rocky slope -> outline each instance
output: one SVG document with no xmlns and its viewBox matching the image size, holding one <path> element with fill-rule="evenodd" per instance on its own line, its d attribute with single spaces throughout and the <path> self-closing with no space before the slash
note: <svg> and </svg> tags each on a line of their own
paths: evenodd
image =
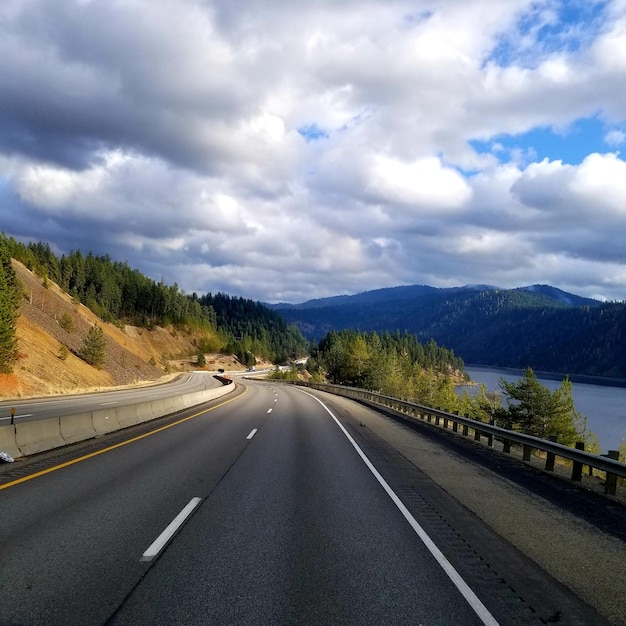
<svg viewBox="0 0 626 626">
<path fill-rule="evenodd" d="M 50 281 L 44 286 L 41 279 L 18 262 L 13 262 L 16 273 L 24 288 L 24 298 L 21 304 L 17 330 L 19 357 L 11 375 L 0 375 L 0 399 L 7 399 L 55 394 L 74 393 L 106 387 L 134 385 L 167 378 L 180 372 L 195 368 L 196 343 L 198 336 L 189 329 L 155 327 L 151 330 L 130 326 L 120 327 L 103 322 L 84 306 L 75 302 L 56 285 Z M 106 359 L 101 369 L 96 369 L 75 356 L 81 349 L 89 328 L 97 322 L 103 329 L 107 340 Z M 241 364 L 232 357 L 224 355 L 207 355 L 207 369 L 242 369 Z M 71 316 L 73 329 L 69 332 L 61 327 L 60 320 Z M 62 359 L 63 345 L 68 348 L 67 357 Z"/>
</svg>

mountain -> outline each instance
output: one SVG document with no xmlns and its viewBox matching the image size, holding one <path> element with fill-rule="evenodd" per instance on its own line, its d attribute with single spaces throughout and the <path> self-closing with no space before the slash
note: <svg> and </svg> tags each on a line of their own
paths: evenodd
<svg viewBox="0 0 626 626">
<path fill-rule="evenodd" d="M 564 304 L 575 306 L 588 306 L 600 303 L 595 300 L 575 295 L 547 285 L 533 285 L 519 288 L 520 290 L 527 291 L 531 293 L 544 295 Z"/>
<path fill-rule="evenodd" d="M 307 337 L 318 340 L 331 330 L 354 328 L 363 331 L 407 331 L 417 335 L 423 343 L 432 339 L 438 344 L 451 349 L 467 363 L 498 367 L 531 368 L 540 371 L 621 378 L 626 378 L 626 303 L 604 303 L 572 294 L 546 285 L 534 285 L 512 289 L 501 289 L 492 286 L 478 285 L 441 289 L 422 285 L 416 285 L 370 291 L 352 296 L 314 300 L 293 306 L 274 306 L 288 322 L 294 322 Z"/>
</svg>

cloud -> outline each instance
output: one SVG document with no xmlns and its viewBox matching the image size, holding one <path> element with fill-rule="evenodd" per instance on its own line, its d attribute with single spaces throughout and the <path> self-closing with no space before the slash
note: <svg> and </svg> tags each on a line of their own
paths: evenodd
<svg viewBox="0 0 626 626">
<path fill-rule="evenodd" d="M 386 157 L 377 157 L 368 176 L 371 181 L 368 188 L 379 203 L 386 204 L 399 204 L 409 208 L 413 212 L 444 212 L 461 208 L 470 198 L 471 190 L 466 181 L 454 170 L 443 167 L 439 159 L 434 157 L 422 159 L 412 163 L 406 163 Z"/>
<path fill-rule="evenodd" d="M 624 143 L 626 64 L 620 52 L 626 31 L 626 8 L 622 1 L 574 3 L 557 0 L 354 0 L 250 1 L 202 0 L 141 0 L 98 2 L 86 0 L 5 0 L 0 7 L 0 228 L 23 240 L 47 240 L 59 254 L 74 249 L 104 253 L 192 292 L 224 291 L 267 301 L 305 299 L 399 284 L 426 283 L 443 286 L 473 282 L 517 286 L 541 281 L 612 299 L 626 299 L 625 259 L 618 242 L 624 231 L 625 162 L 614 150 Z M 542 146 L 535 144 L 557 134 L 563 143 L 587 140 L 571 131 L 580 120 L 597 119 L 597 142 L 575 162 L 558 155 L 538 161 Z"/>
<path fill-rule="evenodd" d="M 581 220 L 588 220 L 588 226 L 595 231 L 594 222 L 600 218 L 614 227 L 626 226 L 626 207 L 623 202 L 626 192 L 626 163 L 615 154 L 590 154 L 579 166 L 566 165 L 559 161 L 550 162 L 546 160 L 540 163 L 530 165 L 519 179 L 512 187 L 513 194 L 526 206 L 545 211 L 551 211 L 557 220 L 565 218 Z M 551 226 L 557 226 L 551 219 Z"/>
<path fill-rule="evenodd" d="M 620 130 L 612 129 L 605 135 L 604 140 L 609 146 L 619 146 L 625 142 L 626 138 L 626 133 Z"/>
</svg>

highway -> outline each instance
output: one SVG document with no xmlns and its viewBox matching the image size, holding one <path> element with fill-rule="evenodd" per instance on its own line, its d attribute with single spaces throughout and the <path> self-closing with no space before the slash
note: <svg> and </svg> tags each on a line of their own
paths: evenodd
<svg viewBox="0 0 626 626">
<path fill-rule="evenodd" d="M 54 455 L 17 478 L 0 474 L 0 624 L 407 624 L 541 624 L 557 618 L 568 624 L 607 624 L 597 613 L 495 533 L 381 441 L 342 404 L 291 386 L 246 380 L 233 395 L 187 411 L 166 422 L 160 420 L 149 430 L 102 438 L 97 449 L 88 445 L 56 460 Z"/>
<path fill-rule="evenodd" d="M 34 399 L 16 400 L 0 403 L 0 425 L 9 423 L 11 418 L 11 408 L 15 409 L 14 421 L 30 421 L 57 417 L 99 410 L 104 408 L 146 402 L 218 387 L 222 384 L 208 373 L 199 371 L 184 374 L 165 384 L 76 395 L 68 395 Z"/>
</svg>

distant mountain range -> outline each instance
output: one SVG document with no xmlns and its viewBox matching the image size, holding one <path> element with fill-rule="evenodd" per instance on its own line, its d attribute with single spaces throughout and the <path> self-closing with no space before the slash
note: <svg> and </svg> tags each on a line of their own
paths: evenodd
<svg viewBox="0 0 626 626">
<path fill-rule="evenodd" d="M 435 288 L 424 284 L 374 290 L 350 296 L 339 296 L 314 300 L 295 305 L 285 304 L 270 305 L 290 323 L 295 323 L 307 338 L 319 339 L 330 331 L 352 328 L 366 332 L 405 331 L 415 334 L 424 342 L 433 339 L 439 344 L 451 349 L 467 363 L 499 367 L 523 368 L 530 367 L 539 371 L 626 379 L 626 303 L 606 303 L 572 294 L 547 285 L 534 285 L 512 289 L 503 289 L 486 285 L 473 285 L 451 288 Z"/>
</svg>

